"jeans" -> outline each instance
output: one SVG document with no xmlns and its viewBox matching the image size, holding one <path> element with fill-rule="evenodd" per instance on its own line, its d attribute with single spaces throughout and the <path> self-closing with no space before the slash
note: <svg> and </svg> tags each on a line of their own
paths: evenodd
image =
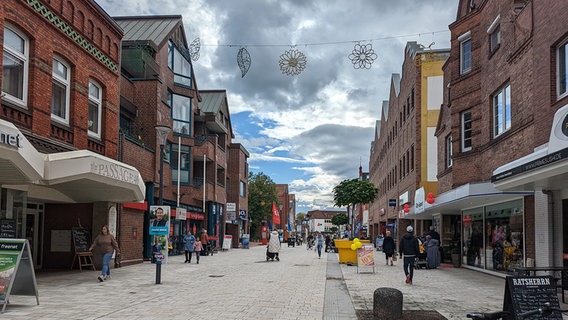
<svg viewBox="0 0 568 320">
<path fill-rule="evenodd" d="M 195 251 L 196 255 L 197 263 L 199 263 L 200 257 L 200 251 Z"/>
<path fill-rule="evenodd" d="M 321 255 L 322 245 L 317 245 L 318 256 L 321 257 Z"/>
<path fill-rule="evenodd" d="M 110 269 L 109 264 L 113 254 L 112 252 L 110 253 L 104 253 L 102 259 L 102 266 L 101 275 L 104 276 L 110 275 Z"/>
<path fill-rule="evenodd" d="M 415 261 L 415 256 L 409 256 L 411 257 L 404 256 L 404 260 L 403 267 L 405 274 L 410 276 L 410 281 L 412 281 L 413 277 L 413 273 Z"/>
</svg>

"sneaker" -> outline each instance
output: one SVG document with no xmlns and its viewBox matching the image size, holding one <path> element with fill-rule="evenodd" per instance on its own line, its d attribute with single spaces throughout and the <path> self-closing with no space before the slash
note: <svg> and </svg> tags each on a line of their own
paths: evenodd
<svg viewBox="0 0 568 320">
<path fill-rule="evenodd" d="M 393 266 L 393 262 L 391 260 L 390 265 L 391 266 Z"/>
<path fill-rule="evenodd" d="M 389 264 L 387 260 L 386 264 L 388 267 Z"/>
<path fill-rule="evenodd" d="M 197 261 L 197 264 L 199 264 L 199 261 Z"/>
<path fill-rule="evenodd" d="M 280 261 L 279 257 L 277 256 L 276 255 L 276 260 L 279 261 Z"/>
<path fill-rule="evenodd" d="M 106 275 L 104 278 L 104 280 L 108 280 L 111 279 L 111 275 Z"/>
<path fill-rule="evenodd" d="M 404 281 L 408 284 L 412 283 L 411 282 L 410 277 L 410 275 L 407 275 L 406 277 L 406 281 Z"/>
<path fill-rule="evenodd" d="M 101 275 L 99 275 L 98 278 L 99 282 L 103 282 L 104 280 L 103 276 Z"/>
</svg>

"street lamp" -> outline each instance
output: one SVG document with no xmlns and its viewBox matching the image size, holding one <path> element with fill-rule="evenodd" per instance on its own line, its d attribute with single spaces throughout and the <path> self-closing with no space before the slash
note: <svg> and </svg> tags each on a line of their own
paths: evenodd
<svg viewBox="0 0 568 320">
<path fill-rule="evenodd" d="M 159 188 L 159 197 L 158 204 L 161 205 L 163 204 L 163 159 L 164 147 L 171 129 L 169 126 L 163 125 L 156 125 L 155 128 L 157 132 L 159 144 L 160 144 L 160 168 L 159 175 L 160 173 Z"/>
</svg>

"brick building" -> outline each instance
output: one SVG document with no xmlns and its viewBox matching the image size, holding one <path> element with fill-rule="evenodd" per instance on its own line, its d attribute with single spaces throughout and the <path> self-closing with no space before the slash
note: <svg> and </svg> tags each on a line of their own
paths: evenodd
<svg viewBox="0 0 568 320">
<path fill-rule="evenodd" d="M 437 192 L 437 139 L 434 135 L 442 102 L 443 88 L 443 80 L 442 65 L 450 53 L 446 49 L 432 50 L 414 42 L 408 42 L 405 49 L 405 57 L 402 67 L 402 77 L 398 74 L 392 74 L 389 100 L 382 103 L 381 120 L 377 121 L 375 131 L 375 138 L 372 144 L 369 169 L 369 180 L 380 189 L 377 198 L 369 207 L 369 236 L 373 239 L 390 229 L 396 239 L 403 235 L 396 230 L 404 230 L 408 224 L 416 224 L 417 233 L 421 233 L 432 224 L 432 220 L 414 220 L 417 214 L 424 210 L 424 195 L 433 192 Z"/>
<path fill-rule="evenodd" d="M 565 129 L 568 115 L 566 81 L 566 22 L 568 4 L 556 1 L 477 1 L 459 1 L 456 21 L 451 24 L 451 54 L 444 67 L 444 103 L 436 132 L 439 150 L 438 167 L 439 191 L 434 204 L 426 209 L 422 217 L 441 215 L 447 218 L 447 223 L 442 222 L 441 237 L 450 239 L 462 258 L 459 262 L 465 267 L 492 272 L 506 273 L 527 265 L 547 266 L 567 264 L 567 239 L 568 204 L 566 184 L 568 133 Z"/>
<path fill-rule="evenodd" d="M 72 228 L 83 228 L 92 235 L 98 233 L 102 225 L 108 224 L 112 233 L 118 236 L 119 241 L 125 244 L 136 237 L 129 231 L 140 226 L 120 218 L 122 211 L 121 202 L 143 200 L 145 191 L 142 177 L 136 168 L 117 161 L 118 141 L 120 41 L 123 35 L 122 30 L 94 1 L 84 0 L 63 5 L 61 1 L 26 1 L 6 0 L 0 6 L 0 45 L 2 57 L 0 132 L 0 222 L 12 231 L 1 237 L 29 238 L 35 268 L 70 268 L 76 251 L 72 239 Z"/>
</svg>

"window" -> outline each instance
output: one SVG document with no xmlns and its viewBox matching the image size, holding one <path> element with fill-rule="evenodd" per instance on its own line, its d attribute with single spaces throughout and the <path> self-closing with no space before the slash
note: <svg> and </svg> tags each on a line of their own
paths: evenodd
<svg viewBox="0 0 568 320">
<path fill-rule="evenodd" d="M 415 153 L 414 144 L 412 144 L 411 147 L 411 154 L 410 152 L 411 158 L 411 162 L 410 167 L 411 165 L 411 171 L 413 171 L 415 166 Z"/>
<path fill-rule="evenodd" d="M 568 41 L 567 41 L 560 45 L 557 51 L 557 55 L 558 67 L 557 77 L 558 97 L 562 97 L 566 95 L 568 91 L 567 85 L 568 79 L 568 54 L 567 56 Z"/>
<path fill-rule="evenodd" d="M 191 113 L 191 98 L 171 93 L 170 96 L 171 100 L 170 104 L 172 109 L 171 108 L 173 123 L 173 132 L 182 135 L 190 135 Z"/>
<path fill-rule="evenodd" d="M 59 58 L 54 58 L 52 66 L 52 88 L 51 111 L 51 115 L 54 120 L 68 124 L 69 120 L 70 87 L 70 67 Z"/>
<path fill-rule="evenodd" d="M 246 183 L 242 181 L 239 181 L 239 193 L 240 197 L 244 197 L 248 196 L 246 194 Z"/>
<path fill-rule="evenodd" d="M 472 115 L 470 110 L 466 111 L 461 114 L 461 145 L 462 151 L 468 151 L 472 149 Z"/>
<path fill-rule="evenodd" d="M 500 135 L 511 128 L 511 113 L 510 90 L 510 86 L 511 85 L 507 84 L 496 93 L 493 98 L 493 108 L 494 130 L 494 138 Z"/>
<path fill-rule="evenodd" d="M 464 74 L 470 72 L 472 67 L 471 46 L 471 34 L 472 33 L 468 32 L 461 36 L 457 38 L 460 43 L 460 74 Z"/>
<path fill-rule="evenodd" d="M 3 98 L 20 106 L 27 107 L 27 94 L 28 66 L 29 55 L 28 48 L 29 44 L 27 38 L 19 31 L 7 24 L 4 29 L 2 87 Z"/>
<path fill-rule="evenodd" d="M 497 16 L 488 29 L 487 32 L 489 36 L 490 44 L 490 52 L 494 51 L 499 47 L 500 43 L 500 16 Z"/>
<path fill-rule="evenodd" d="M 174 75 L 174 83 L 182 86 L 191 87 L 191 65 L 189 61 L 189 56 L 187 59 L 174 44 L 170 41 L 168 49 L 168 64 L 169 68 L 173 71 Z M 185 52 L 189 52 L 186 49 Z"/>
<path fill-rule="evenodd" d="M 101 126 L 102 104 L 102 89 L 98 84 L 91 80 L 89 83 L 89 90 L 88 113 L 88 132 L 89 136 L 92 136 L 97 138 L 101 138 Z"/>
<path fill-rule="evenodd" d="M 446 168 L 450 168 L 452 165 L 452 139 L 451 135 L 448 135 L 445 140 L 445 147 L 446 145 L 445 152 L 445 162 Z"/>
<path fill-rule="evenodd" d="M 172 181 L 177 184 L 178 180 L 178 171 L 180 184 L 189 185 L 190 169 L 190 163 L 191 165 L 190 156 L 190 147 L 186 145 L 181 145 L 181 151 L 179 151 L 179 145 L 174 143 L 169 145 L 170 153 L 170 157 L 169 162 L 172 169 Z M 178 161 L 179 163 L 179 169 L 178 166 Z"/>
</svg>

